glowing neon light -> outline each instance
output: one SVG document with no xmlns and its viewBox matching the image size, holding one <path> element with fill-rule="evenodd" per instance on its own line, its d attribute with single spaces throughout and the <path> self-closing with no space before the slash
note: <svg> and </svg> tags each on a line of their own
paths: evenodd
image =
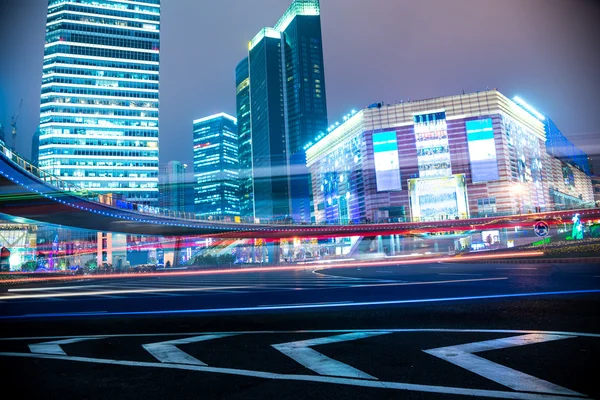
<svg viewBox="0 0 600 400">
<path fill-rule="evenodd" d="M 281 32 L 273 28 L 265 27 L 249 42 L 249 51 L 251 50 L 257 45 L 266 37 L 268 38 L 281 39 Z"/>
<path fill-rule="evenodd" d="M 318 0 L 294 0 L 293 2 L 280 19 L 275 26 L 275 29 L 279 31 L 284 31 L 295 18 L 297 16 L 316 16 L 320 15 L 320 9 Z"/>
<path fill-rule="evenodd" d="M 201 123 L 206 121 L 213 120 L 219 118 L 226 118 L 232 121 L 237 124 L 237 118 L 234 117 L 226 113 L 222 112 L 220 113 L 214 114 L 209 116 L 194 120 L 193 124 Z"/>
<path fill-rule="evenodd" d="M 534 108 L 518 96 L 514 96 L 513 101 L 531 114 L 538 119 L 538 120 L 543 121 L 546 119 L 544 115 L 540 113 Z"/>
</svg>

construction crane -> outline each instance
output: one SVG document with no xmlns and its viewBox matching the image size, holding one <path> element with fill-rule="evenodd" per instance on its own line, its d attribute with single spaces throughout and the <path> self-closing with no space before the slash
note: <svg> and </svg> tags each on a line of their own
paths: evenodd
<svg viewBox="0 0 600 400">
<path fill-rule="evenodd" d="M 15 115 L 13 115 L 11 119 L 12 137 L 12 150 L 16 150 L 16 142 L 17 128 L 17 124 L 20 112 L 22 107 L 23 99 L 21 99 L 18 109 Z"/>
</svg>

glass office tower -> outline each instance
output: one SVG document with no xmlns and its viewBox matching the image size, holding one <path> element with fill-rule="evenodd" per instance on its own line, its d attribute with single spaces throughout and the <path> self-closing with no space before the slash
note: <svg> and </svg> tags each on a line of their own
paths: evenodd
<svg viewBox="0 0 600 400">
<path fill-rule="evenodd" d="M 185 172 L 187 165 L 177 161 L 169 161 L 163 168 L 162 174 L 159 178 L 160 199 L 159 203 L 160 207 L 171 210 L 181 212 L 185 211 Z"/>
<path fill-rule="evenodd" d="M 239 169 L 237 123 L 237 119 L 225 113 L 221 113 L 195 120 L 193 124 L 194 179 L 194 202 L 196 215 L 205 218 L 223 218 L 231 220 L 239 215 L 239 188 L 238 173 Z"/>
<path fill-rule="evenodd" d="M 304 146 L 327 128 L 327 114 L 319 0 L 295 0 L 273 28 L 263 28 L 249 44 L 250 107 L 251 113 L 251 143 L 253 167 L 254 207 L 255 216 L 259 218 L 292 218 L 297 222 L 307 222 L 311 220 L 312 196 Z"/>
<path fill-rule="evenodd" d="M 253 185 L 252 172 L 253 168 L 252 159 L 250 107 L 250 96 L 248 59 L 247 57 L 236 67 L 236 98 L 238 139 L 239 173 L 239 188 L 240 210 L 240 216 L 246 219 L 254 218 Z"/>
<path fill-rule="evenodd" d="M 76 185 L 100 193 L 121 193 L 127 200 L 154 205 L 158 204 L 158 144 L 160 0 L 113 1 L 105 0 L 80 0 L 74 3 L 62 0 L 49 0 L 41 93 L 39 162 L 41 168 Z"/>
</svg>

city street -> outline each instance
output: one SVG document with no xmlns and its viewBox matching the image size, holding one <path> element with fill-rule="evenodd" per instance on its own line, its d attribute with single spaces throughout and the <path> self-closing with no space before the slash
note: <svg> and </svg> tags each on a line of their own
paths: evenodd
<svg viewBox="0 0 600 400">
<path fill-rule="evenodd" d="M 600 323 L 597 311 L 600 300 L 600 266 L 591 264 L 432 264 L 320 269 L 308 266 L 292 271 L 241 272 L 214 274 L 144 276 L 3 287 L 1 295 L 2 333 L 0 360 L 8 367 L 4 385 L 30 398 L 106 398 L 112 396 L 138 398 L 320 398 L 441 398 L 501 398 L 540 399 L 600 397 L 600 391 L 591 373 L 594 360 L 600 355 Z"/>
</svg>

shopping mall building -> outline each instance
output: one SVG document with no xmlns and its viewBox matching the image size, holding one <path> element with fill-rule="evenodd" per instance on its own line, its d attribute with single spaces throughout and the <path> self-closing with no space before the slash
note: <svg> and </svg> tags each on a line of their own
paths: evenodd
<svg viewBox="0 0 600 400">
<path fill-rule="evenodd" d="M 546 133 L 549 120 L 518 98 L 511 100 L 495 89 L 481 92 L 387 105 L 379 103 L 344 117 L 344 122 L 329 128 L 328 132 L 318 134 L 314 141 L 306 146 L 307 162 L 312 178 L 314 220 L 318 223 L 340 222 L 345 223 L 437 220 L 526 213 L 564 208 L 593 206 L 593 192 L 590 178 L 577 162 L 571 162 L 568 157 L 557 157 L 547 148 Z"/>
</svg>

